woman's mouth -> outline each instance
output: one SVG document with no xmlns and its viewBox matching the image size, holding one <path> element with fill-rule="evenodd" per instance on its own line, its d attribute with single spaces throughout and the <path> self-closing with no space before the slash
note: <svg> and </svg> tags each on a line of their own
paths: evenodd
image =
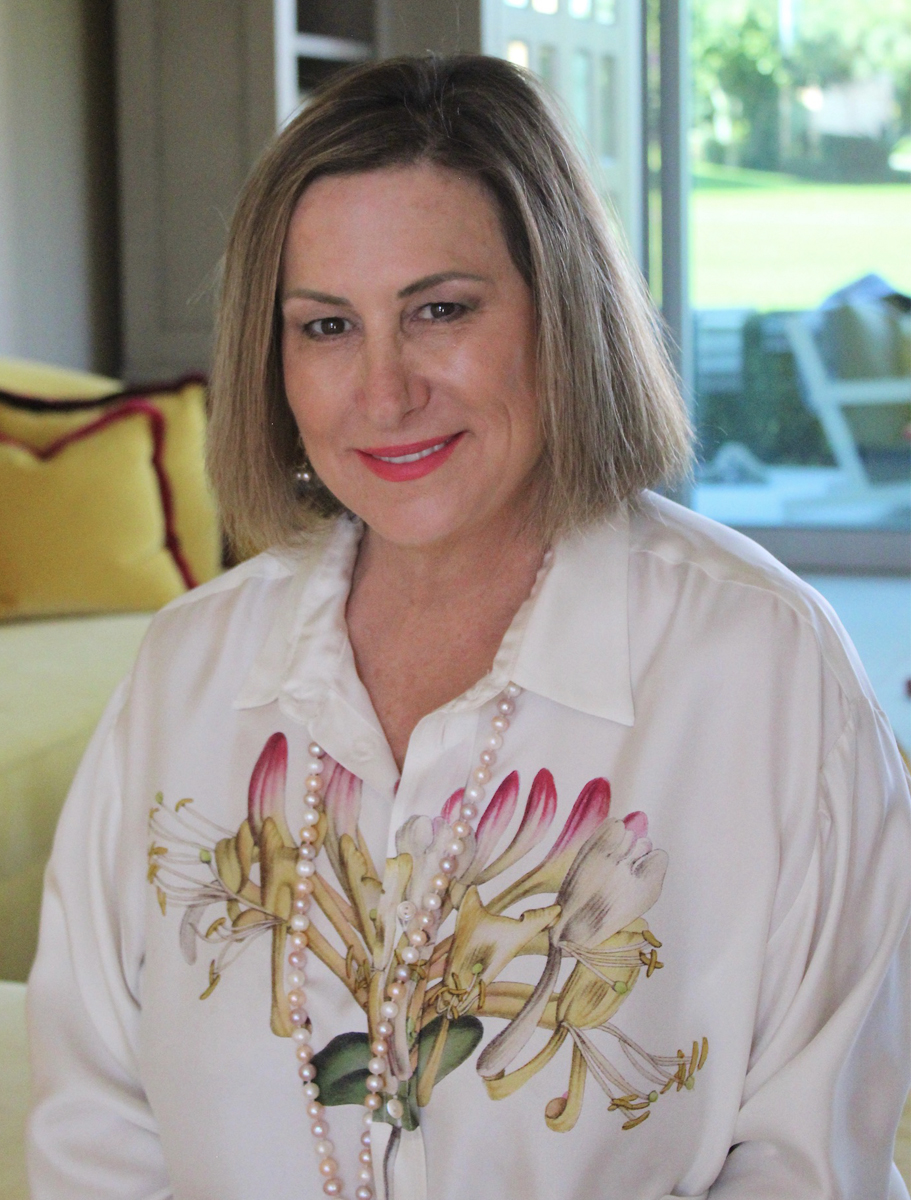
<svg viewBox="0 0 911 1200">
<path fill-rule="evenodd" d="M 448 459 L 463 436 L 462 432 L 446 437 L 426 440 L 418 443 L 355 450 L 362 463 L 377 476 L 391 482 L 402 482 L 414 480 L 429 474 Z"/>
</svg>

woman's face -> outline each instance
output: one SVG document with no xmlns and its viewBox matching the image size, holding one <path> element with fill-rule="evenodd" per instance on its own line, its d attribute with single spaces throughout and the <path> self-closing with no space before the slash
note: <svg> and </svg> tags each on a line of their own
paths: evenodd
<svg viewBox="0 0 911 1200">
<path fill-rule="evenodd" d="M 284 248 L 281 287 L 283 320 L 282 353 L 285 389 L 311 463 L 330 491 L 380 536 L 405 547 L 438 545 L 482 532 L 507 534 L 524 514 L 540 452 L 535 385 L 536 341 L 532 295 L 508 253 L 496 208 L 482 185 L 473 178 L 427 164 L 319 179 L 305 191 L 293 214 Z"/>
</svg>

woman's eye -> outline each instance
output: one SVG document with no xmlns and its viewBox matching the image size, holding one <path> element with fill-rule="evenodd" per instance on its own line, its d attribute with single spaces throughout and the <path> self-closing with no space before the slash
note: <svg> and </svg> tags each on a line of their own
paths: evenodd
<svg viewBox="0 0 911 1200">
<path fill-rule="evenodd" d="M 347 331 L 351 323 L 342 317 L 327 317 L 308 322 L 304 327 L 305 331 L 310 337 L 319 338 L 327 338 L 337 336 Z"/>
<path fill-rule="evenodd" d="M 455 302 L 432 302 L 423 306 L 418 312 L 419 319 L 431 321 L 438 321 L 450 319 L 459 315 L 464 311 L 464 306 Z"/>
</svg>

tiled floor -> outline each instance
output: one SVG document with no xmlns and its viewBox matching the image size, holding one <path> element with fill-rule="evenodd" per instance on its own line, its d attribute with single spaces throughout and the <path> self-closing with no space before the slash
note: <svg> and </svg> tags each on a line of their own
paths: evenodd
<svg viewBox="0 0 911 1200">
<path fill-rule="evenodd" d="M 856 647 L 882 707 L 891 722 L 897 738 L 907 752 L 911 752 L 911 697 L 908 693 L 908 681 L 911 676 L 911 579 L 904 577 L 880 577 L 821 575 L 806 575 L 806 579 L 827 599 L 841 619 Z"/>
</svg>

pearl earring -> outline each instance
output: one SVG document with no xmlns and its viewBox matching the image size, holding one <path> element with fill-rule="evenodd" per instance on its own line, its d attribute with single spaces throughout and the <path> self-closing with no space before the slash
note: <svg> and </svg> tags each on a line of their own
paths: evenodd
<svg viewBox="0 0 911 1200">
<path fill-rule="evenodd" d="M 304 453 L 301 463 L 293 470 L 293 478 L 299 495 L 304 494 L 313 484 L 315 476 L 311 463 Z"/>
</svg>

